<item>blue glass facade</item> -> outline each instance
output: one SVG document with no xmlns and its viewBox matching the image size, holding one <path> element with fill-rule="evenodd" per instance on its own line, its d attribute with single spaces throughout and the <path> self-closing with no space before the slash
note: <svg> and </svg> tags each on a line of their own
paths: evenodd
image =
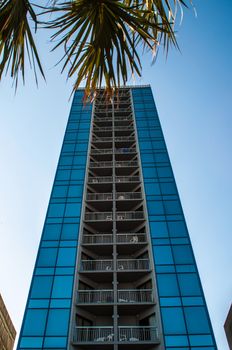
<svg viewBox="0 0 232 350">
<path fill-rule="evenodd" d="M 217 350 L 209 318 L 189 237 L 168 154 L 155 105 L 150 87 L 132 88 L 133 103 L 136 122 L 146 199 L 155 268 L 165 345 L 165 350 Z"/>
<path fill-rule="evenodd" d="M 92 113 L 90 105 L 83 106 L 83 91 L 79 90 L 75 94 L 69 118 L 50 200 L 42 236 L 36 262 L 21 332 L 17 350 L 54 349 L 67 350 L 69 326 L 75 269 L 79 229 L 87 154 L 89 138 L 91 114 Z"/>
</svg>

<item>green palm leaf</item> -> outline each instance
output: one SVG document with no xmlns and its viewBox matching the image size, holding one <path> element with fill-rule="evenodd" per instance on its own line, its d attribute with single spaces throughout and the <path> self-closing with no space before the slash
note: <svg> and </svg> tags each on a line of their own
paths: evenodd
<svg viewBox="0 0 232 350">
<path fill-rule="evenodd" d="M 33 68 L 36 80 L 37 83 L 36 62 L 43 77 L 44 77 L 43 71 L 38 54 L 28 21 L 28 15 L 33 20 L 36 30 L 37 22 L 35 13 L 28 0 L 8 0 L 0 2 L 0 80 L 4 71 L 10 70 L 10 74 L 14 78 L 16 87 L 18 82 L 19 73 L 21 72 L 24 82 L 25 76 L 25 51 L 28 56 L 29 62 Z"/>
</svg>

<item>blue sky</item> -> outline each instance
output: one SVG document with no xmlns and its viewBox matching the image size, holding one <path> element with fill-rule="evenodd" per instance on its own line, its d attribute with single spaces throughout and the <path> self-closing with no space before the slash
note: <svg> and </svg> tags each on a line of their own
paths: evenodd
<svg viewBox="0 0 232 350">
<path fill-rule="evenodd" d="M 219 350 L 228 350 L 223 325 L 232 300 L 231 253 L 232 241 L 231 209 L 232 187 L 231 175 L 232 171 L 231 157 L 232 141 L 231 133 L 232 129 L 231 107 L 232 93 L 232 29 L 230 16 L 232 9 L 232 0 L 199 0 L 194 2 L 197 9 L 197 19 L 192 11 L 186 11 L 182 25 L 178 30 L 178 37 L 181 53 L 173 49 L 169 53 L 167 61 L 161 50 L 155 66 L 150 65 L 151 59 L 147 55 L 143 57 L 143 78 L 135 80 L 135 84 L 151 84 L 159 113 L 189 230 Z M 58 67 L 53 68 L 54 62 L 58 59 L 56 55 L 48 52 L 49 46 L 45 34 L 40 33 L 37 38 L 40 51 L 44 54 L 43 61 L 47 75 L 47 83 L 41 81 L 37 89 L 33 81 L 32 73 L 28 71 L 26 86 L 19 89 L 15 95 L 9 78 L 4 79 L 0 85 L 0 220 L 0 290 L 18 332 L 20 327 L 31 277 L 55 171 L 70 107 L 69 97 L 72 87 L 65 77 L 60 75 Z"/>
</svg>

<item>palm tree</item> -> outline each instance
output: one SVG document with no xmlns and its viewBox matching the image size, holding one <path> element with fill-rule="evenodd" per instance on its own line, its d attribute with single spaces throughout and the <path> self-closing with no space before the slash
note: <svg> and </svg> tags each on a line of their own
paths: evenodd
<svg viewBox="0 0 232 350">
<path fill-rule="evenodd" d="M 174 26 L 178 8 L 187 7 L 187 1 L 191 4 L 191 0 L 63 0 L 63 2 L 52 0 L 45 6 L 33 4 L 28 0 L 0 0 L 0 80 L 4 73 L 10 72 L 17 88 L 18 79 L 21 74 L 24 81 L 25 63 L 26 54 L 32 67 L 37 81 L 37 70 L 45 77 L 34 40 L 31 28 L 33 24 L 36 33 L 37 28 L 52 29 L 51 41 L 56 41 L 53 51 L 61 46 L 64 48 L 62 73 L 67 68 L 68 77 L 76 76 L 74 91 L 78 88 L 81 82 L 85 81 L 86 96 L 92 95 L 104 83 L 109 94 L 122 84 L 126 84 L 129 74 L 136 74 L 140 77 L 142 68 L 140 55 L 141 49 L 150 50 L 154 58 L 161 44 L 167 52 L 170 44 L 178 47 L 174 30 Z"/>
</svg>

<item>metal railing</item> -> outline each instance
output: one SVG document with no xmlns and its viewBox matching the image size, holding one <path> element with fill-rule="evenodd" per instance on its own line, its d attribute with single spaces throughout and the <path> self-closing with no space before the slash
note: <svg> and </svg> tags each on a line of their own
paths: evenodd
<svg viewBox="0 0 232 350">
<path fill-rule="evenodd" d="M 130 182 L 140 182 L 140 177 L 138 176 L 117 176 L 116 175 L 115 180 L 118 183 L 123 182 L 121 183 Z"/>
<path fill-rule="evenodd" d="M 112 212 L 86 212 L 85 215 L 85 220 L 88 221 L 111 221 L 113 220 L 113 216 Z"/>
<path fill-rule="evenodd" d="M 113 235 L 111 234 L 98 234 L 92 235 L 87 234 L 83 235 L 82 243 L 85 244 L 111 244 L 113 241 Z"/>
<path fill-rule="evenodd" d="M 113 268 L 113 260 L 82 260 L 81 263 L 80 270 L 83 271 L 102 271 L 106 272 L 107 271 L 111 271 Z"/>
<path fill-rule="evenodd" d="M 128 154 L 135 153 L 137 152 L 136 148 L 128 148 L 124 147 L 122 148 L 116 148 L 115 151 L 116 154 Z"/>
<path fill-rule="evenodd" d="M 138 162 L 136 161 L 116 161 L 115 163 L 116 167 L 131 167 L 138 166 Z"/>
<path fill-rule="evenodd" d="M 132 124 L 128 126 L 119 126 L 115 125 L 115 131 L 124 131 L 133 130 L 134 129 L 134 125 Z"/>
<path fill-rule="evenodd" d="M 116 219 L 117 221 L 130 220 L 137 220 L 144 219 L 144 212 L 142 211 L 137 211 L 133 212 L 117 212 L 116 215 Z"/>
<path fill-rule="evenodd" d="M 132 114 L 128 116 L 123 116 L 119 117 L 121 116 L 116 116 L 114 120 L 115 122 L 122 121 L 131 121 L 133 117 L 132 118 Z"/>
<path fill-rule="evenodd" d="M 159 338 L 158 331 L 157 327 L 139 327 L 141 326 L 133 327 L 129 327 L 121 326 L 123 327 L 118 327 L 119 333 L 119 342 L 152 342 L 157 343 L 159 342 Z"/>
<path fill-rule="evenodd" d="M 127 289 L 129 290 L 124 289 L 122 290 L 118 290 L 118 303 L 152 303 L 154 300 L 153 293 L 152 289 L 137 289 L 133 290 Z"/>
<path fill-rule="evenodd" d="M 99 183 L 112 183 L 113 181 L 113 177 L 89 177 L 88 179 L 88 183 L 94 184 Z"/>
<path fill-rule="evenodd" d="M 93 132 L 100 131 L 98 132 L 107 131 L 112 131 L 112 127 L 100 127 L 93 125 Z"/>
<path fill-rule="evenodd" d="M 113 342 L 114 338 L 113 327 L 75 327 L 74 331 L 73 340 L 74 343 L 80 343 L 95 342 L 99 343 L 104 342 L 102 343 L 109 342 Z"/>
<path fill-rule="evenodd" d="M 103 303 L 112 303 L 114 300 L 114 295 L 113 290 L 79 290 L 77 294 L 77 303 L 80 304 L 91 304 L 98 303 L 96 304 Z"/>
<path fill-rule="evenodd" d="M 118 259 L 117 262 L 117 270 L 121 271 L 126 270 L 149 270 L 150 266 L 149 261 L 149 259 Z"/>
<path fill-rule="evenodd" d="M 146 243 L 147 241 L 147 237 L 146 233 L 117 233 L 116 239 L 117 241 L 117 243 L 129 243 L 133 244 L 140 243 Z"/>
<path fill-rule="evenodd" d="M 129 200 L 142 199 L 142 193 L 140 192 L 122 192 L 118 193 L 120 192 L 116 193 L 116 200 Z"/>
<path fill-rule="evenodd" d="M 129 141 L 135 141 L 135 137 L 133 136 L 116 136 L 115 138 L 115 142 L 117 142 L 124 141 L 122 142 Z"/>
<path fill-rule="evenodd" d="M 113 165 L 114 164 L 110 161 L 106 161 L 104 162 L 91 162 L 90 161 L 89 166 L 93 168 L 97 168 L 101 167 L 99 168 L 106 167 L 112 167 Z"/>
<path fill-rule="evenodd" d="M 111 200 L 113 199 L 113 194 L 111 193 L 87 193 L 86 198 L 86 200 L 92 201 L 96 200 L 94 201 Z"/>
<path fill-rule="evenodd" d="M 113 152 L 112 148 L 104 149 L 93 149 L 95 148 L 91 149 L 91 153 L 92 155 L 103 154 L 112 154 Z"/>
<path fill-rule="evenodd" d="M 93 137 L 92 140 L 92 142 L 112 142 L 112 137 L 100 137 L 102 138 L 98 137 L 100 138 L 96 137 Z"/>
</svg>

